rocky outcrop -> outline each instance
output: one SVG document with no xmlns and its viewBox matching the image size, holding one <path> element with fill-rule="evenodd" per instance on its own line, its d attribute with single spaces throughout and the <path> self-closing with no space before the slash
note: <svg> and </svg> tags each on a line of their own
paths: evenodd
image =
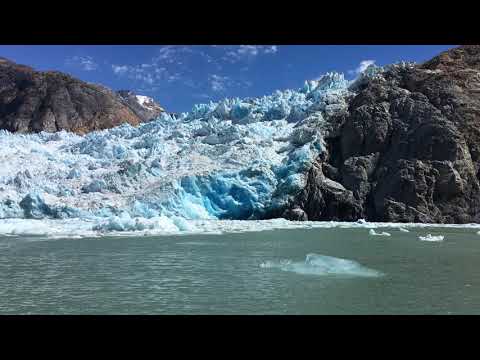
<svg viewBox="0 0 480 360">
<path fill-rule="evenodd" d="M 313 220 L 356 221 L 361 215 L 361 209 L 351 191 L 347 190 L 342 184 L 328 178 L 324 176 L 320 163 L 316 163 L 309 171 L 308 176 L 307 185 L 297 197 L 294 206 L 288 209 L 284 214 L 285 217 L 294 220 Z"/>
<path fill-rule="evenodd" d="M 50 132 L 65 130 L 81 134 L 94 130 L 100 130 L 110 128 L 125 123 L 136 125 L 151 118 L 151 112 L 138 110 L 132 106 L 121 96 L 105 87 L 81 81 L 61 72 L 53 71 L 40 72 L 26 66 L 17 64 L 4 58 L 0 58 L 0 129 L 21 133 L 45 131 Z"/>
<path fill-rule="evenodd" d="M 376 75 L 358 82 L 354 86 L 355 95 L 350 101 L 347 112 L 330 118 L 336 129 L 325 134 L 329 150 L 320 157 L 310 171 L 305 189 L 299 193 L 282 215 L 287 218 L 302 220 L 356 220 L 362 218 L 373 221 L 451 223 L 480 222 L 480 46 L 463 46 L 448 51 L 421 65 L 400 64 L 392 66 Z"/>
</svg>

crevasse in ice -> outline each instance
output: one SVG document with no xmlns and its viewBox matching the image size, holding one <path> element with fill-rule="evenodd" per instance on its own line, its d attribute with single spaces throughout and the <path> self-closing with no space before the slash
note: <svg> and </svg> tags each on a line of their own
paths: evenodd
<svg viewBox="0 0 480 360">
<path fill-rule="evenodd" d="M 114 230 L 140 230 L 156 221 L 169 221 L 177 227 L 186 226 L 183 219 L 260 219 L 267 211 L 282 206 L 305 185 L 305 174 L 312 162 L 324 148 L 322 133 L 324 117 L 345 108 L 350 83 L 339 73 L 328 73 L 318 80 L 306 82 L 304 87 L 298 90 L 277 91 L 271 95 L 258 98 L 226 99 L 217 103 L 199 104 L 194 106 L 191 112 L 175 116 L 164 113 L 155 120 L 137 127 L 126 125 L 81 136 L 66 132 L 23 135 L 0 131 L 0 218 L 63 219 L 69 218 L 106 219 L 99 225 Z"/>
</svg>

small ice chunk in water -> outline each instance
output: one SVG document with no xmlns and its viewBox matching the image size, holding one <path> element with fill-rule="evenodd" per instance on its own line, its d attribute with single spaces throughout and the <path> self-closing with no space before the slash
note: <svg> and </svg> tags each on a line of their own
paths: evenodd
<svg viewBox="0 0 480 360">
<path fill-rule="evenodd" d="M 292 272 L 305 275 L 340 275 L 349 276 L 372 277 L 382 276 L 382 273 L 365 267 L 355 261 L 323 255 L 315 254 L 312 253 L 307 255 L 304 262 L 292 262 L 291 260 L 267 261 L 260 264 L 260 268 L 276 268 L 283 271 Z"/>
<path fill-rule="evenodd" d="M 391 236 L 391 234 L 387 232 L 383 232 L 379 233 L 375 232 L 375 230 L 374 229 L 370 229 L 369 234 L 373 236 Z"/>
<path fill-rule="evenodd" d="M 430 234 L 426 235 L 428 236 L 419 236 L 419 238 L 421 241 L 425 241 L 436 242 L 442 241 L 444 240 L 444 236 L 442 235 L 433 236 Z"/>
<path fill-rule="evenodd" d="M 400 226 L 399 231 L 404 232 L 409 232 L 409 230 L 401 227 Z"/>
</svg>

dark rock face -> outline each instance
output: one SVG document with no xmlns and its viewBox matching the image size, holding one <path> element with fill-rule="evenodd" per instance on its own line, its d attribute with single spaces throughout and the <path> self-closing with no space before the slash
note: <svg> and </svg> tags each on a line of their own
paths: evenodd
<svg viewBox="0 0 480 360">
<path fill-rule="evenodd" d="M 99 85 L 90 84 L 76 79 L 66 74 L 54 71 L 40 72 L 26 66 L 16 64 L 4 58 L 0 58 L 0 129 L 5 129 L 12 132 L 33 132 L 46 131 L 51 132 L 66 130 L 81 134 L 94 130 L 100 130 L 113 127 L 125 123 L 136 125 L 147 120 L 128 106 L 122 98 L 112 91 Z"/>
<path fill-rule="evenodd" d="M 480 46 L 463 46 L 444 53 L 421 65 L 410 66 L 400 65 L 391 67 L 380 76 L 364 81 L 356 91 L 356 96 L 350 100 L 348 112 L 329 120 L 340 125 L 337 131 L 327 134 L 328 153 L 319 158 L 309 174 L 307 185 L 283 214 L 287 218 L 301 220 L 356 220 L 362 218 L 373 221 L 453 223 L 480 222 Z"/>
</svg>

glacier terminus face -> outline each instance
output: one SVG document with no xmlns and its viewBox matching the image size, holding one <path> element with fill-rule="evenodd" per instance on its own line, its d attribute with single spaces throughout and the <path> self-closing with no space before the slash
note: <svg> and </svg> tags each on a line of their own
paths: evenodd
<svg viewBox="0 0 480 360">
<path fill-rule="evenodd" d="M 302 89 L 279 91 L 262 98 L 226 99 L 221 102 L 195 105 L 191 112 L 176 116 L 163 113 L 154 121 L 135 127 L 126 125 L 81 136 L 65 132 L 22 135 L 0 130 L 0 219 L 81 219 L 90 221 L 93 230 L 116 231 L 140 230 L 150 226 L 160 226 L 181 229 L 191 220 L 208 219 L 261 219 L 267 212 L 283 206 L 304 187 L 306 173 L 315 159 L 325 148 L 322 131 L 325 117 L 345 108 L 350 83 L 339 73 L 328 73 L 318 80 L 306 82 Z"/>
</svg>

